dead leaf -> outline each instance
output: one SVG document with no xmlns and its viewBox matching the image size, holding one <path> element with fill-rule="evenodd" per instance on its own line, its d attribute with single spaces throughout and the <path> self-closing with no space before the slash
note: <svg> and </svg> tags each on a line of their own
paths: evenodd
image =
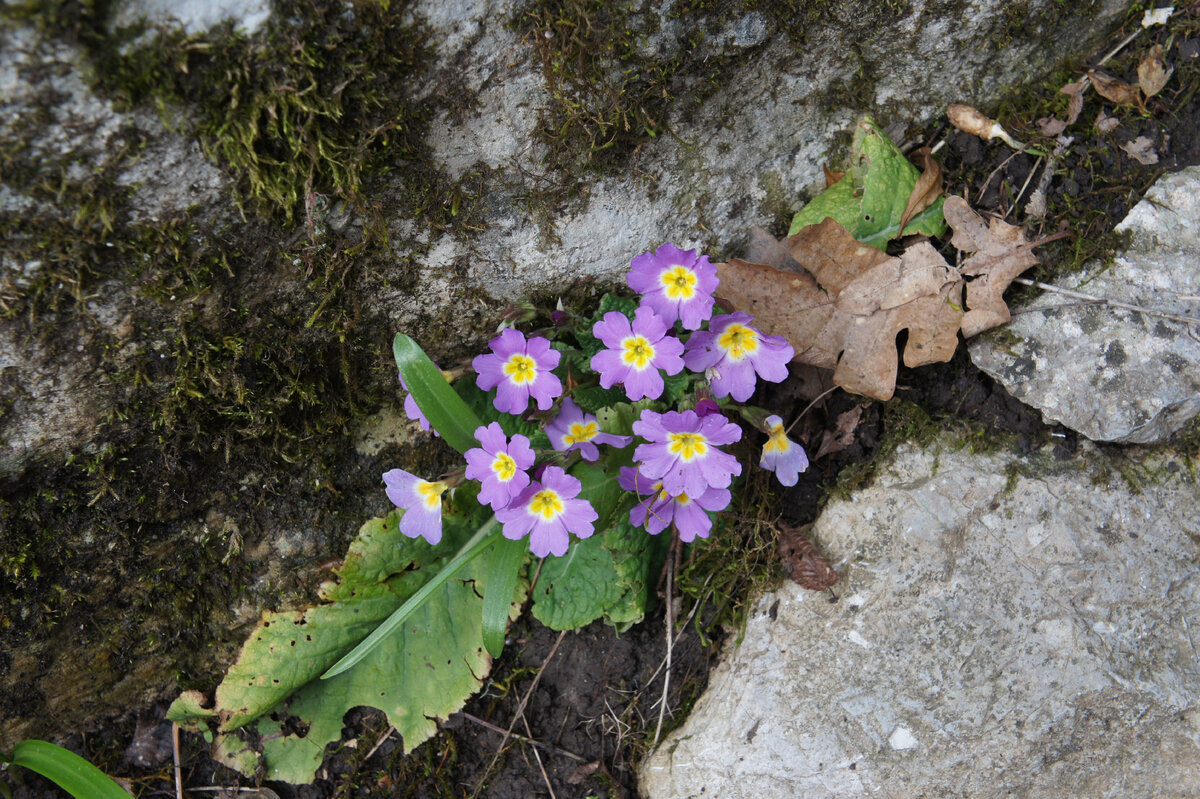
<svg viewBox="0 0 1200 799">
<path fill-rule="evenodd" d="M 838 581 L 839 576 L 813 542 L 807 539 L 801 529 L 779 524 L 780 534 L 778 549 L 783 566 L 789 577 L 803 588 L 818 591 L 827 589 Z"/>
<path fill-rule="evenodd" d="M 911 192 L 900 220 L 896 238 L 901 236 L 907 223 L 917 214 L 928 208 L 941 196 L 943 189 L 943 174 L 940 166 L 932 154 L 931 147 L 925 146 L 915 152 L 919 158 L 922 171 Z"/>
<path fill-rule="evenodd" d="M 1121 149 L 1143 165 L 1150 165 L 1157 164 L 1159 160 L 1158 155 L 1154 148 L 1152 140 L 1145 136 L 1140 136 L 1135 139 L 1122 145 Z"/>
<path fill-rule="evenodd" d="M 826 455 L 840 451 L 852 445 L 855 438 L 854 433 L 861 419 L 863 409 L 861 405 L 840 414 L 837 419 L 835 429 L 831 431 L 825 430 L 821 443 L 812 459 L 816 460 Z"/>
<path fill-rule="evenodd" d="M 1012 317 L 1002 295 L 1012 281 L 1028 268 L 1038 263 L 1023 229 L 996 219 L 986 222 L 961 198 L 953 196 L 947 199 L 944 209 L 947 222 L 955 232 L 951 242 L 957 249 L 973 254 L 958 269 L 962 275 L 975 277 L 966 287 L 966 312 L 962 318 L 961 329 L 966 338 L 1005 323 Z"/>
<path fill-rule="evenodd" d="M 1037 120 L 1037 124 L 1042 135 L 1049 137 L 1055 137 L 1062 133 L 1067 127 L 1067 123 L 1054 117 L 1042 117 Z"/>
<path fill-rule="evenodd" d="M 1103 73 L 1091 69 L 1087 74 L 1099 95 L 1119 105 L 1128 106 L 1140 106 L 1141 100 L 1137 88 L 1125 82 Z"/>
<path fill-rule="evenodd" d="M 577 766 L 572 773 L 565 781 L 571 785 L 577 785 L 581 784 L 599 770 L 601 763 L 597 760 Z"/>
<path fill-rule="evenodd" d="M 790 259 L 781 255 L 780 244 L 763 231 L 752 234 L 751 252 L 772 264 L 734 259 L 717 267 L 720 286 L 718 297 L 721 306 L 751 314 L 764 332 L 786 337 L 795 351 L 795 362 L 833 371 L 833 383 L 848 391 L 881 400 L 893 397 L 899 357 L 896 341 L 899 332 L 908 331 L 902 359 L 909 368 L 952 359 L 960 331 L 967 337 L 1009 320 L 1009 313 L 1001 295 L 1014 278 L 1037 261 L 1022 229 L 995 219 L 989 224 L 972 211 L 961 198 L 949 198 L 944 214 L 954 233 L 953 244 L 971 255 L 960 270 L 950 267 L 927 240 L 910 245 L 900 256 L 890 256 L 857 240 L 831 217 L 802 229 L 786 241 Z"/>
<path fill-rule="evenodd" d="M 827 189 L 837 183 L 846 175 L 846 171 L 839 171 L 831 170 L 828 165 L 823 165 L 825 181 L 825 188 Z"/>
<path fill-rule="evenodd" d="M 1083 82 L 1073 82 L 1065 85 L 1060 89 L 1060 93 L 1066 94 L 1069 98 L 1066 124 L 1071 126 L 1079 117 L 1083 108 Z"/>
<path fill-rule="evenodd" d="M 1115 117 L 1109 115 L 1102 109 L 1097 116 L 1094 124 L 1099 132 L 1106 133 L 1115 129 L 1119 124 L 1119 120 Z"/>
<path fill-rule="evenodd" d="M 745 260 L 752 263 L 765 264 L 781 270 L 793 272 L 802 272 L 800 265 L 791 257 L 786 240 L 779 240 L 761 227 L 753 226 L 751 230 Z"/>
<path fill-rule="evenodd" d="M 1164 87 L 1173 72 L 1173 68 L 1168 67 L 1165 63 L 1163 47 L 1156 43 L 1138 65 L 1138 85 L 1147 98 L 1157 95 Z"/>
</svg>

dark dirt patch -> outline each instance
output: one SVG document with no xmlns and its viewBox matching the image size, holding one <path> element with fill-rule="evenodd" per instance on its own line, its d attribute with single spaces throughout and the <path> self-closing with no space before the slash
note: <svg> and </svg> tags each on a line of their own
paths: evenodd
<svg viewBox="0 0 1200 799">
<path fill-rule="evenodd" d="M 599 623 L 564 637 L 553 657 L 546 660 L 559 635 L 527 619 L 519 623 L 485 690 L 445 724 L 437 737 L 405 756 L 394 737 L 377 746 L 387 726 L 378 712 L 356 711 L 348 715 L 346 740 L 335 746 L 313 786 L 270 785 L 284 799 L 384 796 L 409 797 L 482 796 L 504 799 L 549 796 L 546 778 L 559 798 L 636 796 L 635 769 L 653 731 L 662 689 L 665 629 L 661 605 L 642 623 L 620 635 Z M 929 137 L 947 140 L 941 156 L 949 191 L 967 196 L 978 210 L 1007 216 L 1045 235 L 1066 221 L 1077 239 L 1043 247 L 1040 280 L 1110 253 L 1117 243 L 1110 231 L 1161 173 L 1200 162 L 1200 105 L 1197 72 L 1185 59 L 1197 60 L 1200 24 L 1195 7 L 1178 13 L 1185 23 L 1170 33 L 1165 27 L 1143 33 L 1134 47 L 1105 66 L 1112 75 L 1134 82 L 1138 55 L 1175 34 L 1177 74 L 1163 94 L 1149 102 L 1146 113 L 1118 109 L 1089 91 L 1070 154 L 1061 161 L 1047 193 L 1051 211 L 1042 224 L 1023 216 L 1026 186 L 1040 180 L 1038 159 L 944 128 Z M 954 427 L 983 447 L 1000 436 L 1026 452 L 1050 446 L 1056 457 L 1070 457 L 1077 445 L 1075 433 L 1043 423 L 1039 413 L 1020 403 L 972 365 L 962 349 L 950 363 L 899 372 L 896 400 L 883 405 L 836 391 L 806 414 L 796 432 L 813 449 L 843 413 L 863 408 L 852 444 L 814 463 L 794 488 L 775 488 L 779 516 L 790 525 L 811 522 L 834 487 L 870 477 L 859 467 L 896 440 Z M 163 707 L 143 708 L 144 726 L 129 717 L 88 736 L 76 736 L 66 743 L 113 773 L 130 775 L 140 796 L 174 795 L 170 753 L 161 746 Z M 703 648 L 700 636 L 689 626 L 674 647 L 668 718 L 681 718 L 702 689 L 718 647 Z M 1036 118 L 1066 104 L 1049 85 L 1013 102 L 1036 110 L 1024 112 L 990 109 L 1018 138 L 1037 144 Z M 191 787 L 245 784 L 236 774 L 213 764 L 199 736 L 183 736 L 184 782 Z M 785 418 L 795 418 L 822 389 L 798 378 L 760 392 L 759 402 Z M 524 714 L 512 731 L 544 745 L 538 752 L 524 740 L 511 740 L 491 771 L 489 766 L 507 728 L 542 664 L 546 666 Z M 1137 136 L 1148 136 L 1160 159 L 1157 165 L 1140 164 L 1120 147 Z M 33 776 L 14 792 L 19 799 L 62 795 Z M 1103 111 L 1120 119 L 1117 128 L 1101 133 L 1092 122 Z M 141 742 L 136 756 L 125 756 L 130 742 Z"/>
</svg>

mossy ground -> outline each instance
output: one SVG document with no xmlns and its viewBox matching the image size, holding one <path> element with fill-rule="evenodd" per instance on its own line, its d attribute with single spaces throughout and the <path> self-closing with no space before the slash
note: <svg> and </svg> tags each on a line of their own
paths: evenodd
<svg viewBox="0 0 1200 799">
<path fill-rule="evenodd" d="M 34 200 L 36 211 L 0 215 L 0 248 L 16 262 L 41 260 L 33 281 L 0 285 L 0 320 L 54 356 L 90 362 L 109 407 L 89 450 L 73 453 L 65 464 L 40 464 L 9 480 L 0 496 L 0 652 L 9 681 L 0 697 L 4 736 L 49 735 L 144 702 L 145 687 L 213 682 L 213 643 L 225 650 L 240 643 L 236 605 L 308 596 L 318 574 L 300 561 L 341 552 L 362 519 L 372 515 L 380 465 L 352 459 L 345 444 L 351 424 L 387 400 L 394 384 L 388 328 L 363 310 L 359 297 L 378 287 L 405 289 L 422 243 L 395 238 L 385 220 L 409 218 L 425 229 L 454 232 L 471 222 L 471 181 L 453 183 L 428 162 L 423 136 L 434 107 L 414 102 L 415 84 L 431 57 L 426 30 L 396 3 L 329 4 L 307 0 L 280 0 L 268 28 L 249 38 L 226 28 L 191 37 L 167 31 L 111 30 L 109 3 L 20 4 L 5 8 L 0 23 L 31 25 L 53 40 L 78 46 L 92 89 L 121 108 L 158 108 L 167 124 L 198 141 L 231 178 L 233 204 L 182 209 L 154 222 L 141 220 L 130 207 L 134 188 L 119 186 L 115 176 L 144 154 L 145 138 L 132 124 L 118 138 L 123 147 L 84 179 L 69 178 L 73 158 L 34 157 L 19 145 L 0 152 L 0 171 L 7 186 Z M 248 575 L 281 537 L 305 542 L 277 585 L 249 587 Z M 130 316 L 114 327 L 89 313 L 89 298 L 112 284 L 130 292 Z M 71 690 L 54 699 L 38 687 L 48 671 Z M 55 655 L 65 651 L 90 653 L 67 664 Z M 415 447 L 404 456 L 417 463 L 432 457 Z"/>
</svg>

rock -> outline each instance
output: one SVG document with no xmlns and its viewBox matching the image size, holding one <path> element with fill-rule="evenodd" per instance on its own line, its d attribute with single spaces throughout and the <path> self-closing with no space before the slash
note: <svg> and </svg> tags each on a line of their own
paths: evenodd
<svg viewBox="0 0 1200 799">
<path fill-rule="evenodd" d="M 1200 341 L 1185 323 L 1137 312 L 1080 302 L 1048 291 L 1023 308 L 1000 333 L 972 340 L 969 348 L 972 360 L 1016 397 L 1042 411 L 1043 415 L 1100 442 L 1147 443 L 1164 440 L 1200 412 Z M 1162 177 L 1116 229 L 1131 234 L 1130 246 L 1109 265 L 1092 263 L 1080 274 L 1061 279 L 1061 287 L 1178 316 L 1200 317 L 1200 234 L 1200 166 Z"/>
<path fill-rule="evenodd" d="M 902 447 L 873 486 L 826 508 L 812 532 L 844 577 L 836 586 L 840 600 L 790 584 L 758 601 L 741 644 L 728 652 L 687 721 L 661 745 L 643 768 L 642 785 L 647 797 L 997 796 L 1188 797 L 1200 794 L 1200 673 L 1193 624 L 1199 613 L 1200 499 L 1182 467 L 1164 456 L 1153 463 L 1160 480 L 1136 491 L 1123 484 L 1094 484 L 1092 467 L 1100 456 L 1089 444 L 1074 462 L 1054 462 L 1047 455 L 974 455 L 935 447 L 927 451 Z"/>
<path fill-rule="evenodd" d="M 258 30 L 270 18 L 271 8 L 270 0 L 122 0 L 114 25 L 118 27 L 135 24 L 140 20 L 152 25 L 176 24 L 190 34 L 200 33 L 230 20 L 240 32 L 251 34 Z"/>
</svg>

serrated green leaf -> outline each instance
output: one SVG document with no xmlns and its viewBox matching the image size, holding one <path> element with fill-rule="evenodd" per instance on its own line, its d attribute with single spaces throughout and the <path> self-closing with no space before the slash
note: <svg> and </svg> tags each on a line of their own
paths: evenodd
<svg viewBox="0 0 1200 799">
<path fill-rule="evenodd" d="M 599 301 L 596 312 L 593 317 L 593 321 L 600 321 L 606 313 L 613 311 L 619 312 L 625 315 L 632 321 L 639 303 L 639 299 L 620 296 L 608 292 Z"/>
<path fill-rule="evenodd" d="M 282 733 L 280 725 L 259 722 L 259 732 L 272 732 L 264 739 L 265 778 L 294 782 L 310 782 L 322 759 L 326 744 L 341 737 L 343 715 L 356 706 L 370 706 L 382 709 L 403 740 L 407 752 L 437 733 L 437 722 L 459 709 L 479 688 L 492 662 L 483 645 L 481 620 L 486 581 L 483 564 L 477 560 L 466 565 L 455 577 L 440 585 L 404 623 L 352 669 L 327 680 L 309 682 L 292 696 L 285 709 L 310 724 L 304 738 Z"/>
<path fill-rule="evenodd" d="M 675 376 L 664 375 L 664 391 L 658 400 L 666 405 L 673 408 L 678 401 L 689 394 L 693 382 L 696 378 L 695 374 L 685 369 Z"/>
<path fill-rule="evenodd" d="M 855 195 L 856 189 L 852 179 L 847 175 L 812 199 L 794 217 L 788 232 L 789 237 L 803 228 L 812 225 L 819 224 L 827 217 L 832 218 L 848 230 L 855 228 L 860 207 L 860 197 Z"/>
<path fill-rule="evenodd" d="M 621 599 L 624 592 L 610 554 L 604 546 L 604 535 L 596 534 L 587 539 L 572 541 L 567 553 L 560 557 L 549 557 L 544 560 L 533 593 L 532 614 L 542 623 L 554 630 L 572 630 L 586 625 L 602 617 L 609 608 Z"/>
<path fill-rule="evenodd" d="M 451 447 L 462 453 L 478 445 L 474 437 L 474 430 L 481 425 L 479 420 L 449 385 L 440 372 L 417 343 L 404 334 L 397 334 L 393 343 L 393 352 L 396 364 L 413 398 L 432 426 Z"/>
<path fill-rule="evenodd" d="M 604 389 L 598 386 L 581 387 L 574 388 L 572 396 L 580 408 L 586 412 L 594 414 L 602 408 L 627 400 L 627 396 L 623 390 L 618 388 Z"/>
<path fill-rule="evenodd" d="M 632 435 L 632 424 L 639 419 L 643 410 L 662 406 L 654 400 L 643 399 L 634 403 L 620 402 L 597 411 L 597 419 L 602 432 L 618 435 Z"/>
<path fill-rule="evenodd" d="M 621 458 L 620 451 L 611 451 L 605 467 L 579 460 L 571 469 L 570 473 L 582 482 L 579 497 L 590 502 L 598 517 L 594 525 L 595 532 L 599 533 L 608 529 L 616 505 L 627 493 L 618 483 L 619 468 L 621 461 L 631 458 L 630 453 Z"/>
<path fill-rule="evenodd" d="M 611 555 L 618 580 L 625 590 L 621 598 L 605 612 L 611 622 L 618 625 L 636 623 L 644 617 L 653 586 L 670 545 L 670 532 L 652 536 L 644 530 L 631 524 L 628 518 L 628 507 L 622 507 L 606 535 L 605 544 Z"/>
<path fill-rule="evenodd" d="M 810 225 L 818 224 L 827 217 L 833 218 L 858 240 L 878 249 L 885 249 L 888 241 L 900 234 L 899 223 L 920 172 L 871 119 L 863 119 L 856 128 L 852 150 L 850 171 L 838 182 L 821 193 L 796 214 L 789 229 L 789 236 Z M 915 217 L 905 227 L 905 233 L 923 233 L 936 236 L 946 232 L 940 199 Z"/>
</svg>

